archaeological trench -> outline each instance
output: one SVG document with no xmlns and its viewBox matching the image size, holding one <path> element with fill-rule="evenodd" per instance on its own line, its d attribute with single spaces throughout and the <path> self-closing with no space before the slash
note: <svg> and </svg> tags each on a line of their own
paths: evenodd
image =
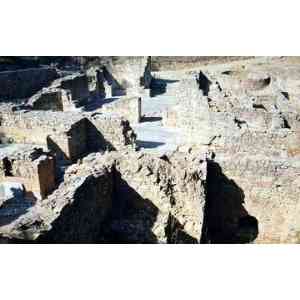
<svg viewBox="0 0 300 300">
<path fill-rule="evenodd" d="M 205 244 L 272 243 L 299 243 L 300 237 L 300 58 L 295 57 L 101 57 L 0 57 L 0 243 L 201 243 Z"/>
</svg>

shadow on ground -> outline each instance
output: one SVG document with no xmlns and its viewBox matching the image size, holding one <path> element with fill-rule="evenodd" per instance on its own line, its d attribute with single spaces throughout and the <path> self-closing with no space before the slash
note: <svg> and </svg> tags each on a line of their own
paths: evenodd
<svg viewBox="0 0 300 300">
<path fill-rule="evenodd" d="M 83 106 L 83 110 L 86 112 L 92 112 L 98 109 L 102 108 L 103 105 L 111 103 L 116 101 L 120 98 L 116 97 L 112 98 L 104 98 L 94 97 Z"/>
<path fill-rule="evenodd" d="M 36 200 L 36 198 L 32 195 L 34 194 L 27 195 L 31 197 L 30 198 L 24 195 L 20 194 L 20 190 L 13 188 L 11 188 L 12 194 L 13 194 L 11 198 L 7 200 L 1 205 L 0 210 L 0 226 L 3 226 L 9 224 L 14 221 L 18 219 L 18 218 L 26 213 L 35 204 Z"/>
<path fill-rule="evenodd" d="M 136 140 L 136 144 L 138 148 L 148 149 L 152 149 L 165 145 L 165 143 L 159 142 L 150 141 Z"/>
<path fill-rule="evenodd" d="M 157 79 L 155 79 L 155 78 L 153 79 L 152 79 L 150 87 L 150 97 L 154 97 L 160 95 L 165 94 L 167 90 L 167 86 L 170 84 L 178 82 L 178 80 Z"/>
<path fill-rule="evenodd" d="M 143 116 L 141 120 L 141 122 L 155 122 L 162 121 L 162 117 L 149 117 Z"/>
<path fill-rule="evenodd" d="M 101 237 L 105 243 L 157 243 L 159 242 L 152 230 L 160 210 L 148 199 L 143 197 L 132 187 L 128 183 L 116 169 L 114 175 L 115 188 L 114 191 L 114 202 L 111 217 L 103 227 L 103 232 L 101 232 Z M 169 214 L 167 224 L 164 233 L 167 238 L 167 243 L 197 243 L 197 240 L 186 233 L 183 229 L 183 225 L 171 214 Z"/>
<path fill-rule="evenodd" d="M 222 171 L 222 169 L 219 164 L 213 161 L 208 161 L 207 184 L 207 197 L 204 216 L 204 222 L 201 242 L 204 243 L 233 244 L 238 243 L 250 243 L 254 241 L 258 234 L 258 221 L 255 217 L 250 215 L 244 207 L 245 197 L 243 190 L 232 180 L 227 177 Z"/>
</svg>

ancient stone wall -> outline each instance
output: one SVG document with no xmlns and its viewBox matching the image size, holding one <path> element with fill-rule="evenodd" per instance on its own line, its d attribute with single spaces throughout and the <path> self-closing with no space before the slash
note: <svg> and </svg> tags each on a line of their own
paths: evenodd
<svg viewBox="0 0 300 300">
<path fill-rule="evenodd" d="M 163 115 L 163 122 L 165 126 L 183 128 L 186 143 L 195 148 L 205 149 L 212 154 L 212 159 L 208 166 L 208 191 L 205 221 L 207 232 L 204 242 L 221 243 L 240 242 L 279 243 L 298 242 L 299 236 L 299 223 L 296 216 L 299 210 L 297 195 L 299 188 L 298 176 L 299 170 L 299 113 L 297 103 L 289 100 L 272 75 L 260 73 L 250 71 L 240 76 L 223 74 L 214 76 L 209 75 L 207 79 L 209 84 L 202 86 L 202 95 L 198 96 L 184 95 L 179 103 Z"/>
<path fill-rule="evenodd" d="M 84 159 L 83 163 L 103 164 L 107 167 L 113 166 L 114 174 L 114 197 L 113 216 L 110 226 L 112 234 L 118 236 L 121 241 L 134 242 L 183 243 L 197 243 L 201 240 L 205 199 L 206 160 L 201 154 L 190 154 L 178 153 L 160 158 L 156 156 L 137 152 L 128 151 L 126 152 L 111 152 L 99 157 L 89 156 Z"/>
<path fill-rule="evenodd" d="M 70 174 L 72 171 L 67 174 L 70 178 L 65 178 L 65 182 L 48 198 L 44 206 L 51 210 L 44 214 L 45 219 L 44 221 L 48 231 L 44 233 L 40 231 L 38 241 L 42 242 L 65 243 L 88 243 L 101 241 L 101 233 L 103 229 L 103 222 L 109 217 L 113 202 L 113 190 L 112 174 L 104 168 L 100 168 L 89 174 Z"/>
<path fill-rule="evenodd" d="M 94 153 L 84 158 L 80 163 L 72 165 L 68 168 L 64 177 L 64 182 L 48 197 L 42 201 L 37 202 L 18 218 L 11 220 L 8 224 L 0 224 L 0 232 L 3 236 L 21 240 L 45 242 L 118 242 L 157 243 L 198 243 L 202 237 L 205 197 L 206 164 L 203 155 L 176 153 L 170 156 L 159 157 L 132 151 L 124 151 L 118 152 L 114 151 L 106 154 Z"/>
<path fill-rule="evenodd" d="M 34 95 L 28 100 L 27 105 L 33 109 L 38 110 L 68 111 L 73 110 L 77 107 L 84 104 L 86 102 L 90 95 L 88 84 L 88 77 L 84 74 L 80 74 L 76 73 L 56 80 L 48 87 L 44 88 Z"/>
<path fill-rule="evenodd" d="M 53 157 L 39 149 L 34 149 L 8 156 L 2 157 L 0 155 L 0 182 L 4 183 L 7 182 L 17 182 L 23 184 L 27 193 L 31 197 L 44 198 L 53 191 L 56 185 L 55 182 L 55 161 Z"/>
<path fill-rule="evenodd" d="M 107 62 L 105 67 L 107 71 L 104 74 L 105 78 L 112 87 L 112 96 L 118 96 L 122 95 L 137 96 L 141 94 L 143 89 L 149 89 L 152 77 L 151 78 L 150 58 L 146 56 L 132 56 L 130 57 L 113 57 Z"/>
<path fill-rule="evenodd" d="M 87 144 L 85 139 L 86 135 L 86 123 L 83 117 L 78 115 L 46 111 L 17 111 L 15 112 L 3 112 L 0 116 L 1 121 L 0 128 L 1 134 L 8 140 L 14 143 L 29 144 L 42 145 L 46 146 L 56 154 L 58 159 L 65 159 L 74 161 L 87 152 Z"/>
<path fill-rule="evenodd" d="M 242 153 L 228 151 L 226 156 L 216 154 L 215 162 L 218 164 L 224 178 L 216 176 L 216 172 L 212 172 L 209 176 L 213 182 L 211 188 L 213 195 L 209 200 L 211 205 L 208 214 L 208 219 L 210 220 L 211 238 L 216 242 L 230 242 L 232 238 L 237 238 L 237 234 L 248 234 L 248 239 L 246 238 L 245 242 L 254 241 L 257 243 L 299 243 L 299 236 L 300 223 L 298 217 L 300 208 L 298 198 L 300 187 L 299 175 L 300 173 L 300 166 L 297 160 L 291 160 L 284 158 L 268 156 L 262 154 L 258 155 L 252 155 L 250 150 L 246 155 Z M 241 220 L 250 215 L 254 223 L 250 224 L 249 228 L 242 228 Z M 222 235 L 221 239 L 215 234 L 217 232 Z M 227 182 L 223 179 L 227 177 Z"/>
<path fill-rule="evenodd" d="M 62 91 L 58 89 L 43 89 L 30 98 L 27 104 L 33 108 L 31 109 L 38 110 L 45 110 L 60 111 L 64 111 L 64 105 L 62 95 Z"/>
<path fill-rule="evenodd" d="M 80 172 L 74 164 L 75 169 L 71 167 L 66 174 L 63 183 L 48 197 L 42 201 L 38 201 L 32 206 L 27 208 L 27 211 L 17 218 L 10 219 L 10 222 L 0 224 L 0 234 L 5 237 L 12 239 L 38 242 L 65 243 L 88 243 L 101 241 L 100 236 L 104 220 L 110 215 L 112 204 L 112 175 L 109 170 L 103 168 L 99 168 L 92 172 Z"/>
<path fill-rule="evenodd" d="M 88 80 L 86 74 L 74 74 L 62 78 L 57 80 L 53 83 L 54 86 L 57 85 L 63 89 L 65 90 L 69 90 L 71 94 L 74 101 L 80 101 L 84 100 L 89 97 Z"/>
<path fill-rule="evenodd" d="M 199 67 L 205 65 L 212 64 L 225 63 L 227 62 L 247 59 L 254 57 L 247 56 L 249 57 L 227 56 L 172 56 L 151 56 L 151 67 L 153 71 L 166 70 L 176 70 L 192 68 Z"/>
<path fill-rule="evenodd" d="M 5 140 L 11 143 L 28 144 L 43 145 L 56 154 L 58 160 L 66 160 L 75 161 L 90 152 L 109 149 L 120 149 L 126 147 L 135 147 L 135 141 L 136 137 L 129 123 L 126 119 L 115 116 L 109 116 L 102 114 L 98 114 L 88 113 L 82 114 L 67 112 L 35 111 L 13 111 L 3 110 L 0 114 L 0 132 L 1 140 Z"/>
<path fill-rule="evenodd" d="M 142 117 L 141 114 L 141 98 L 139 97 L 132 97 L 124 96 L 119 99 L 107 104 L 102 105 L 102 112 L 105 113 L 116 115 L 120 117 L 122 117 L 126 119 L 131 123 L 129 124 L 135 124 L 140 122 Z"/>
<path fill-rule="evenodd" d="M 89 149 L 92 152 L 103 150 L 120 150 L 128 147 L 135 148 L 136 135 L 130 126 L 129 122 L 124 118 L 103 114 L 85 114 L 85 116 L 88 120 L 87 131 L 87 137 Z"/>
<path fill-rule="evenodd" d="M 31 96 L 42 88 L 49 85 L 53 81 L 58 77 L 56 70 L 51 68 L 36 68 L 32 69 L 28 69 L 12 71 L 8 71 L 0 72 L 0 101 L 10 100 L 15 99 L 26 98 Z"/>
<path fill-rule="evenodd" d="M 174 96 L 178 99 L 177 102 L 178 104 L 171 108 L 163 112 L 162 121 L 164 126 L 181 128 L 184 133 L 183 139 L 184 143 L 192 145 L 194 144 L 199 145 L 207 145 L 213 135 L 211 124 L 212 126 L 207 99 L 199 88 L 195 79 L 191 79 L 189 80 L 185 80 L 181 82 Z"/>
<path fill-rule="evenodd" d="M 111 97 L 111 93 L 106 93 L 104 84 L 105 80 L 104 77 L 103 72 L 99 66 L 97 67 L 91 67 L 86 70 L 86 73 L 88 81 L 88 85 L 89 91 L 91 96 L 96 96 L 102 98 L 108 97 L 107 98 Z"/>
</svg>

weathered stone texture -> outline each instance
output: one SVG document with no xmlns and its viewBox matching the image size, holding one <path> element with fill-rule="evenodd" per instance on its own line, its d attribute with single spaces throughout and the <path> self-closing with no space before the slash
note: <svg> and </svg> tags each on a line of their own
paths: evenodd
<svg viewBox="0 0 300 300">
<path fill-rule="evenodd" d="M 119 99 L 107 104 L 103 104 L 101 112 L 116 115 L 122 117 L 123 117 L 128 120 L 131 124 L 135 124 L 140 122 L 142 117 L 141 114 L 141 98 L 139 97 L 130 97 L 124 96 Z"/>
<path fill-rule="evenodd" d="M 18 218 L 11 219 L 7 224 L 0 223 L 0 234 L 5 237 L 12 239 L 40 242 L 65 243 L 98 242 L 102 224 L 111 209 L 112 201 L 112 184 L 111 175 L 106 169 L 100 168 L 95 172 L 87 174 L 67 174 L 64 181 L 55 192 L 42 201 L 38 201 Z"/>
<path fill-rule="evenodd" d="M 129 57 L 123 56 L 125 57 L 113 57 L 107 61 L 105 68 L 104 76 L 107 81 L 112 88 L 112 96 L 128 95 L 129 96 L 137 96 L 143 93 L 143 89 L 150 89 L 150 84 L 152 79 L 150 69 L 150 57 L 145 56 Z"/>
<path fill-rule="evenodd" d="M 128 121 L 124 118 L 102 114 L 92 114 L 85 114 L 86 118 L 89 120 L 88 125 L 87 140 L 88 138 L 89 149 L 93 152 L 100 150 L 120 150 L 128 147 L 133 148 L 137 147 L 135 145 L 136 136 Z"/>
<path fill-rule="evenodd" d="M 87 75 L 83 74 L 76 73 L 56 80 L 48 87 L 44 88 L 34 95 L 28 100 L 27 105 L 33 109 L 38 110 L 42 110 L 65 111 L 72 110 L 78 106 L 82 105 L 86 102 L 90 95 Z"/>
<path fill-rule="evenodd" d="M 68 168 L 63 182 L 56 191 L 47 198 L 31 207 L 22 217 L 0 227 L 0 233 L 5 236 L 13 238 L 51 242 L 116 242 L 196 243 L 200 241 L 202 230 L 205 199 L 205 187 L 206 163 L 200 154 L 188 155 L 181 153 L 175 153 L 169 157 L 161 158 L 132 151 L 122 151 L 102 154 L 98 153 L 89 155 L 81 162 Z"/>
<path fill-rule="evenodd" d="M 25 151 L 15 153 L 7 156 L 0 153 L 0 182 L 3 183 L 15 182 L 23 184 L 28 195 L 33 195 L 31 197 L 44 198 L 54 190 L 56 185 L 55 180 L 55 159 L 47 153 L 44 153 L 42 149 L 32 148 Z"/>
<path fill-rule="evenodd" d="M 299 205 L 298 196 L 300 187 L 299 183 L 300 166 L 298 162 L 294 160 L 267 157 L 262 155 L 246 155 L 237 153 L 224 157 L 216 157 L 215 161 L 222 167 L 222 172 L 229 178 L 234 181 L 243 192 L 244 196 L 242 200 L 245 211 L 256 218 L 258 222 L 258 234 L 255 243 L 299 243 L 299 232 L 300 224 L 298 219 L 299 211 Z M 215 213 L 219 212 L 219 215 L 227 216 L 224 226 L 235 226 L 241 216 L 241 210 L 235 216 L 231 205 L 223 206 L 234 198 L 234 190 L 227 189 L 227 202 L 215 208 Z M 225 191 L 224 186 L 220 185 L 216 189 L 221 196 Z"/>
<path fill-rule="evenodd" d="M 297 218 L 299 207 L 297 196 L 299 189 L 299 131 L 300 127 L 299 104 L 294 97 L 299 94 L 294 67 L 283 64 L 280 71 L 280 61 L 273 70 L 271 64 L 249 65 L 231 70 L 212 68 L 207 68 L 206 76 L 206 84 L 201 86 L 200 74 L 198 80 L 200 90 L 190 85 L 190 95 L 185 95 L 178 90 L 179 95 L 183 96 L 178 104 L 164 114 L 163 121 L 165 126 L 183 128 L 185 143 L 195 148 L 205 149 L 213 154 L 214 159 L 209 164 L 208 179 L 207 218 L 208 238 L 205 242 L 240 242 L 275 243 L 290 243 L 299 242 L 299 226 Z M 289 86 L 289 92 L 285 91 Z"/>
<path fill-rule="evenodd" d="M 193 154 L 175 153 L 168 157 L 158 157 L 131 151 L 123 153 L 113 152 L 100 157 L 99 160 L 106 165 L 114 165 L 115 175 L 115 214 L 111 226 L 116 235 L 125 241 L 138 242 L 179 243 L 200 242 L 202 231 L 205 196 L 206 162 L 201 154 Z M 91 159 L 87 156 L 86 160 Z"/>
<path fill-rule="evenodd" d="M 71 160 L 75 160 L 86 152 L 85 129 L 85 122 L 83 117 L 77 115 L 46 111 L 19 111 L 15 112 L 6 112 L 0 113 L 0 133 L 13 143 L 29 144 L 42 145 L 46 146 L 61 158 Z"/>
<path fill-rule="evenodd" d="M 43 145 L 47 147 L 55 153 L 58 159 L 69 160 L 73 162 L 91 152 L 109 149 L 120 149 L 126 147 L 135 147 L 135 135 L 127 120 L 116 116 L 106 116 L 102 114 L 97 114 L 89 113 L 83 114 L 67 112 L 35 111 L 16 111 L 14 112 L 5 110 L 0 112 L 0 133 L 1 139 L 9 141 L 12 143 Z"/>
<path fill-rule="evenodd" d="M 211 65 L 200 70 L 157 72 L 153 80 L 150 71 L 150 59 L 146 57 L 108 57 L 108 62 L 89 68 L 85 74 L 76 74 L 56 80 L 47 88 L 39 91 L 27 104 L 38 111 L 26 111 L 24 106 L 0 106 L 0 144 L 19 143 L 42 145 L 49 148 L 59 161 L 66 160 L 74 165 L 68 164 L 62 183 L 53 193 L 51 177 L 54 173 L 48 156 L 29 160 L 19 157 L 4 157 L 0 162 L 0 182 L 11 179 L 25 185 L 25 191 L 39 191 L 44 199 L 35 203 L 10 201 L 0 201 L 0 234 L 8 238 L 42 242 L 203 243 L 300 243 L 299 203 L 298 196 L 300 188 L 300 103 L 299 65 L 292 64 L 285 58 L 260 58 L 220 65 Z M 79 110 L 71 112 L 53 112 L 41 110 L 71 110 L 91 96 L 96 101 Z M 140 122 L 142 110 L 140 96 L 145 104 L 145 117 L 136 136 L 130 125 Z M 182 60 L 178 66 L 167 59 L 166 64 L 172 64 L 176 68 L 188 66 L 191 62 Z M 151 96 L 144 102 L 143 96 L 151 87 Z M 137 141 L 145 146 L 135 151 Z M 158 132 L 153 140 L 151 135 L 156 128 Z M 119 99 L 110 98 L 119 94 Z M 164 97 L 154 99 L 158 94 Z"/>
</svg>

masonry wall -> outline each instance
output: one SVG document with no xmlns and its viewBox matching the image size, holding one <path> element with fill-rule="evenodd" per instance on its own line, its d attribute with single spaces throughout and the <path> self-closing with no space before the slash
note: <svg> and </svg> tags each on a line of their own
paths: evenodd
<svg viewBox="0 0 300 300">
<path fill-rule="evenodd" d="M 89 149 L 92 153 L 99 150 L 120 150 L 127 147 L 131 148 L 135 148 L 136 136 L 130 125 L 129 121 L 123 118 L 101 114 L 87 114 L 86 116 L 88 120 L 87 124 L 87 137 Z"/>
<path fill-rule="evenodd" d="M 205 197 L 206 164 L 201 154 L 189 155 L 177 153 L 169 157 L 161 158 L 132 151 L 114 151 L 106 154 L 94 153 L 87 156 L 79 164 L 74 164 L 67 169 L 64 177 L 64 181 L 49 197 L 39 202 L 20 218 L 5 226 L 0 226 L 0 234 L 10 238 L 24 239 L 30 241 L 60 243 L 103 242 L 168 243 L 197 243 L 201 240 L 204 213 Z"/>
<path fill-rule="evenodd" d="M 268 76 L 260 73 L 238 78 L 228 79 L 236 82 L 227 83 L 223 77 L 231 75 L 224 75 L 217 77 L 209 76 L 209 88 L 206 96 L 197 94 L 193 95 L 190 89 L 189 94 L 180 93 L 182 97 L 180 102 L 163 116 L 163 122 L 165 126 L 181 128 L 187 144 L 194 149 L 203 149 L 212 154 L 212 159 L 208 166 L 208 194 L 205 220 L 208 238 L 204 238 L 204 242 L 219 243 L 239 243 L 244 242 L 267 243 L 294 243 L 299 241 L 299 223 L 296 216 L 299 211 L 297 196 L 299 188 L 298 174 L 300 166 L 298 162 L 299 154 L 299 117 L 296 101 L 290 101 L 282 94 L 277 86 L 268 80 Z"/>
<path fill-rule="evenodd" d="M 113 96 L 127 95 L 131 95 L 135 96 L 140 94 L 141 90 L 150 88 L 151 77 L 150 58 L 146 56 L 132 56 L 128 57 L 124 57 L 112 57 L 106 65 L 107 71 L 108 69 L 108 74 L 104 74 L 112 86 L 113 91 L 112 92 Z"/>
<path fill-rule="evenodd" d="M 46 157 L 37 161 L 15 160 L 15 159 L 11 161 L 12 168 L 11 175 L 7 175 L 3 172 L 0 172 L 0 182 L 17 182 L 23 184 L 27 193 L 28 197 L 38 197 L 43 199 L 54 190 L 56 186 L 55 179 L 55 160 L 51 157 Z M 3 160 L 2 163 L 0 161 L 0 169 L 4 171 Z"/>
<path fill-rule="evenodd" d="M 211 64 L 226 63 L 232 61 L 242 60 L 252 58 L 254 57 L 247 56 L 249 57 L 227 56 L 151 56 L 151 66 L 153 71 L 164 70 L 176 70 L 188 68 L 199 67 L 205 65 Z"/>
<path fill-rule="evenodd" d="M 298 217 L 300 208 L 298 198 L 300 184 L 299 177 L 300 167 L 297 162 L 278 158 L 270 158 L 266 156 L 257 156 L 249 154 L 248 155 L 228 153 L 226 157 L 216 156 L 215 161 L 218 163 L 226 177 L 231 180 L 231 184 L 226 186 L 220 180 L 214 187 L 216 199 L 214 204 L 213 212 L 210 216 L 215 231 L 222 232 L 226 234 L 234 232 L 238 229 L 240 218 L 248 214 L 252 216 L 257 220 L 258 231 L 252 239 L 257 243 L 299 243 L 300 222 Z M 242 192 L 242 196 L 237 194 L 237 187 Z M 234 181 L 235 185 L 231 185 Z"/>
<path fill-rule="evenodd" d="M 33 144 L 46 146 L 56 154 L 58 159 L 65 159 L 74 161 L 87 152 L 86 129 L 86 123 L 83 118 L 59 113 L 45 112 L 41 111 L 35 112 L 22 112 L 10 113 L 2 113 L 1 118 L 0 133 L 7 139 L 11 140 L 14 143 Z"/>
<path fill-rule="evenodd" d="M 68 111 L 72 110 L 77 107 L 84 104 L 87 100 L 89 98 L 90 94 L 87 75 L 78 73 L 55 80 L 49 87 L 44 88 L 34 95 L 28 100 L 27 105 L 32 107 L 32 109 L 39 110 Z"/>
<path fill-rule="evenodd" d="M 62 91 L 57 89 L 53 89 L 55 90 L 49 90 L 45 91 L 43 90 L 40 92 L 36 94 L 30 99 L 28 104 L 32 106 L 32 109 L 37 110 L 45 110 L 60 111 L 64 111 L 64 106 L 62 96 Z"/>
<path fill-rule="evenodd" d="M 176 153 L 171 156 L 162 158 L 137 152 L 128 151 L 119 153 L 115 152 L 109 153 L 95 160 L 88 157 L 86 159 L 101 164 L 113 166 L 115 187 L 114 192 L 115 197 L 114 214 L 110 225 L 113 233 L 117 235 L 121 241 L 143 243 L 196 243 L 200 241 L 202 233 L 205 197 L 206 162 L 201 154 L 192 154 Z"/>
<path fill-rule="evenodd" d="M 73 75 L 65 77 L 59 80 L 60 82 L 60 86 L 61 88 L 66 90 L 70 90 L 72 97 L 72 99 L 77 100 L 84 100 L 89 97 L 88 79 L 86 75 L 84 74 L 75 74 L 77 75 Z"/>
<path fill-rule="evenodd" d="M 31 96 L 43 87 L 47 86 L 54 80 L 59 77 L 56 70 L 51 68 L 36 68 L 32 69 L 27 69 L 14 71 L 10 71 L 0 72 L 0 101 L 10 100 L 17 98 L 26 98 Z"/>
<path fill-rule="evenodd" d="M 74 177 L 65 183 L 47 199 L 48 203 L 55 203 L 65 198 L 64 207 L 58 207 L 54 210 L 59 210 L 58 217 L 53 210 L 49 215 L 54 219 L 47 225 L 50 230 L 41 233 L 37 241 L 51 243 L 93 243 L 101 241 L 101 233 L 104 221 L 106 220 L 110 213 L 113 201 L 112 196 L 112 176 L 106 169 L 98 170 L 97 174 L 92 174 L 81 177 L 80 176 Z"/>
<path fill-rule="evenodd" d="M 135 124 L 140 122 L 141 120 L 141 98 L 139 97 L 130 97 L 124 96 L 119 99 L 107 104 L 102 105 L 102 109 L 103 113 L 107 113 L 115 115 L 122 117 L 126 119 L 131 123 L 129 124 Z"/>
</svg>

